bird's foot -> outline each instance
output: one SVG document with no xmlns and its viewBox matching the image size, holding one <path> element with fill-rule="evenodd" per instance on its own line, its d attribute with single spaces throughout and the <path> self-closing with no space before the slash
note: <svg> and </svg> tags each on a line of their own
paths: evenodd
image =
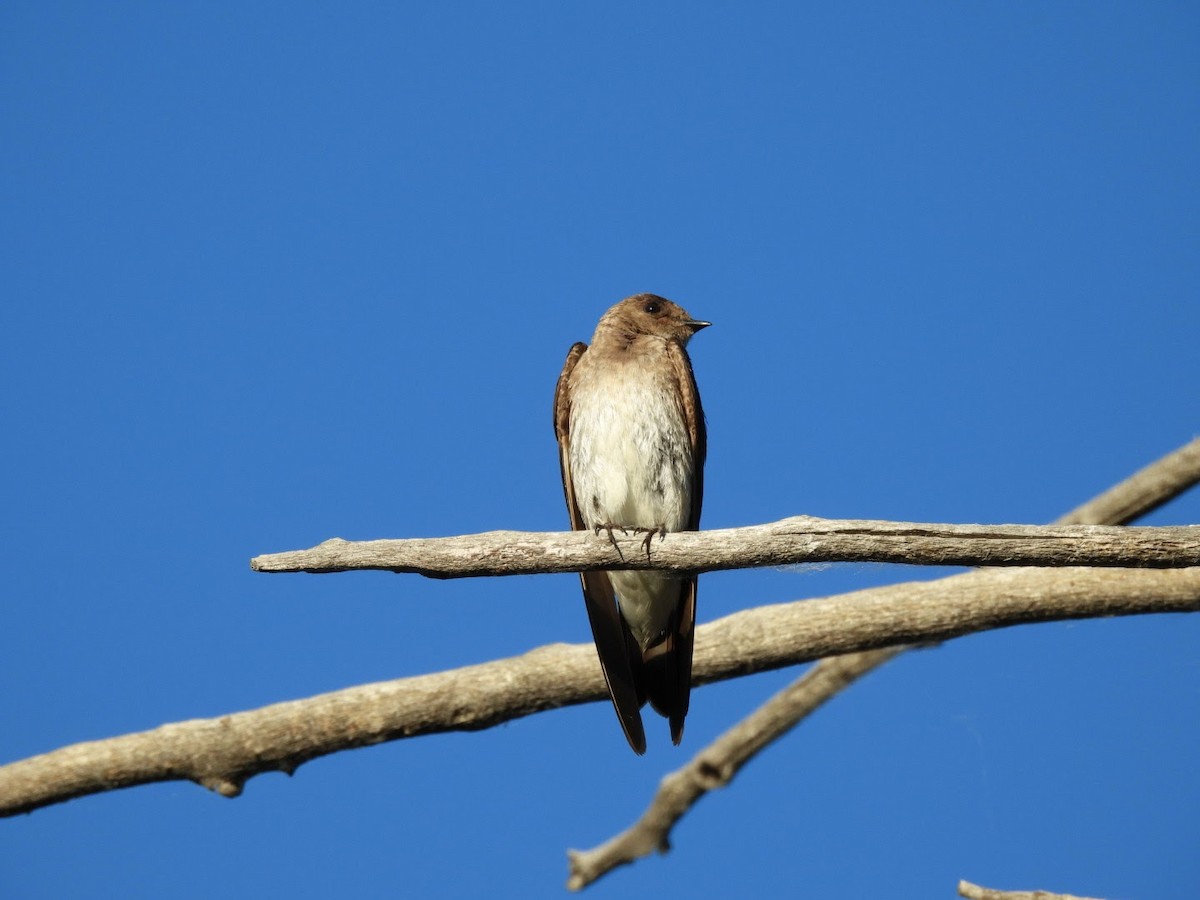
<svg viewBox="0 0 1200 900">
<path fill-rule="evenodd" d="M 597 537 L 601 531 L 605 531 L 611 544 L 617 551 L 622 561 L 624 558 L 619 545 L 614 536 L 614 530 L 620 530 L 624 534 L 629 535 L 627 527 L 611 522 L 595 524 L 593 531 Z"/>
<path fill-rule="evenodd" d="M 634 533 L 645 533 L 645 537 L 642 542 L 642 546 L 646 554 L 648 562 L 650 559 L 650 551 L 652 541 L 655 535 L 658 535 L 660 542 L 665 538 L 667 531 L 665 523 L 652 528 L 638 527 L 633 528 Z"/>
</svg>

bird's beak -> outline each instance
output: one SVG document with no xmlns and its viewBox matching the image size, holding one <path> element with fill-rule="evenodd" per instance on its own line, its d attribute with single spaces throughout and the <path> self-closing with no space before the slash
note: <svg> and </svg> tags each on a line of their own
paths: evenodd
<svg viewBox="0 0 1200 900">
<path fill-rule="evenodd" d="M 711 322 L 695 320 L 689 320 L 684 323 L 694 333 L 704 328 L 708 327 L 712 324 Z"/>
</svg>

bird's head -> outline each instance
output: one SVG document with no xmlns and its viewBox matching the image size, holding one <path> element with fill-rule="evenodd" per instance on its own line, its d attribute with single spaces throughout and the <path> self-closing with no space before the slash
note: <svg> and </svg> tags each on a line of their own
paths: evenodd
<svg viewBox="0 0 1200 900">
<path fill-rule="evenodd" d="M 712 323 L 694 319 L 686 310 L 669 300 L 653 294 L 641 293 L 624 299 L 609 309 L 602 318 L 597 329 L 597 339 L 604 332 L 615 332 L 632 337 L 650 335 L 677 341 L 683 346 L 698 331 Z"/>
</svg>

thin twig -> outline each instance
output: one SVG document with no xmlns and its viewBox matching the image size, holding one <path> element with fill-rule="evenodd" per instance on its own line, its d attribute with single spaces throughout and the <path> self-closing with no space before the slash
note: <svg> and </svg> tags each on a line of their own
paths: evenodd
<svg viewBox="0 0 1200 900">
<path fill-rule="evenodd" d="M 654 541 L 652 553 L 639 552 L 646 542 L 644 536 L 615 533 L 612 539 L 587 532 L 528 532 L 500 531 L 452 537 L 361 541 L 327 540 L 313 549 L 262 555 L 250 561 L 255 571 L 328 573 L 357 569 L 387 570 L 444 578 L 630 569 L 656 569 L 672 571 L 707 571 L 824 562 L 872 562 L 948 566 L 1083 566 L 1176 567 L 1200 565 L 1200 527 L 1132 528 L 1093 526 L 969 525 L 822 519 L 800 515 L 769 524 L 695 532 L 677 532 Z"/>
<path fill-rule="evenodd" d="M 1123 525 L 1149 513 L 1200 482 L 1200 437 L 1145 467 L 1125 480 L 1055 521 L 1055 525 L 1087 524 L 1102 525 Z"/>
<path fill-rule="evenodd" d="M 961 879 L 957 887 L 959 895 L 970 900 L 1097 900 L 1097 898 L 1090 898 L 1067 894 L 1063 894 L 1040 890 L 1026 891 L 1006 891 L 983 887 Z"/>
<path fill-rule="evenodd" d="M 709 790 L 726 785 L 748 761 L 845 688 L 909 648 L 898 646 L 879 651 L 860 652 L 821 660 L 804 675 L 698 753 L 687 765 L 665 777 L 646 811 L 633 825 L 599 846 L 586 851 L 569 850 L 569 888 L 579 890 L 618 867 L 633 862 L 657 850 L 665 853 L 673 827 Z M 1084 524 L 1118 524 L 1143 515 L 1200 482 L 1200 438 L 1154 462 L 1057 521 L 1055 525 Z M 938 583 L 948 585 L 957 580 L 951 577 Z"/>
<path fill-rule="evenodd" d="M 895 647 L 831 657 L 824 660 L 698 753 L 683 767 L 663 778 L 652 803 L 637 823 L 599 846 L 587 851 L 568 850 L 570 872 L 567 887 L 572 890 L 581 889 L 616 867 L 657 852 L 664 853 L 669 850 L 669 836 L 676 823 L 708 792 L 727 785 L 746 762 L 809 714 L 814 709 L 862 675 L 903 650 Z"/>
</svg>

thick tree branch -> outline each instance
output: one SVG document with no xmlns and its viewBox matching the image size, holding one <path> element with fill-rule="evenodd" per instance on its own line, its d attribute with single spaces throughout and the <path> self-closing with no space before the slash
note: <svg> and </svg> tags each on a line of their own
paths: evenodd
<svg viewBox="0 0 1200 900">
<path fill-rule="evenodd" d="M 360 568 L 420 574 L 440 578 L 572 572 L 607 569 L 659 569 L 673 571 L 706 571 L 823 562 L 880 562 L 924 565 L 1181 567 L 1200 565 L 1200 527 L 1130 528 L 1095 526 L 963 525 L 827 519 L 799 516 L 764 525 L 671 534 L 653 541 L 648 552 L 643 535 L 614 533 L 612 539 L 587 532 L 529 532 L 499 531 L 455 537 L 360 541 L 329 540 L 311 549 L 255 556 L 250 565 L 255 571 L 328 573 Z"/>
<path fill-rule="evenodd" d="M 85 795 L 153 781 L 192 780 L 230 797 L 238 795 L 245 779 L 264 771 L 292 771 L 306 760 L 336 751 L 434 731 L 478 729 L 545 709 L 600 699 L 604 689 L 591 646 L 552 645 L 515 658 L 432 675 L 368 685 L 219 718 L 170 724 L 148 732 L 74 745 L 0 768 L 0 815 L 11 815 Z M 698 630 L 696 677 L 700 683 L 895 641 L 942 639 L 977 629 L 1050 619 L 1143 612 L 1188 611 L 1200 608 L 1196 571 L 1144 572 L 1069 570 L 1046 572 L 974 573 L 928 584 L 904 585 L 740 613 Z M 889 636 L 890 618 L 876 631 L 857 622 L 841 633 L 840 611 L 865 602 L 922 613 L 902 632 Z M 843 665 L 843 680 L 808 678 L 814 690 L 805 703 L 813 707 L 851 675 L 852 666 Z M 1179 465 L 1200 469 L 1200 440 L 1172 455 Z M 961 578 L 1006 578 L 1005 583 L 959 592 Z M 889 656 L 889 651 L 842 655 L 842 664 L 860 657 L 859 663 Z M 921 609 L 931 597 L 922 592 L 956 585 L 932 607 Z M 1196 473 L 1173 477 L 1178 490 L 1200 477 Z M 811 675 L 840 661 L 824 660 Z M 755 659 L 758 648 L 773 646 L 772 650 Z M 1089 595 L 1093 585 L 1104 590 Z"/>
<path fill-rule="evenodd" d="M 568 851 L 570 889 L 579 890 L 618 867 L 656 851 L 667 852 L 670 834 L 675 825 L 707 791 L 727 785 L 747 762 L 846 687 L 909 648 L 898 646 L 882 650 L 853 653 L 821 660 L 805 674 L 698 753 L 684 767 L 666 776 L 642 817 L 624 831 L 589 851 Z M 1085 524 L 1119 524 L 1136 519 L 1200 482 L 1200 438 L 1159 459 L 1056 521 L 1056 525 Z"/>
<path fill-rule="evenodd" d="M 606 695 L 593 647 L 586 645 L 550 645 L 513 658 L 435 674 L 363 686 L 222 717 L 171 724 L 150 731 L 70 746 L 0 768 L 0 815 L 11 815 L 88 794 L 154 781 L 191 780 L 231 797 L 237 795 L 246 779 L 267 770 L 291 771 L 309 759 L 335 751 L 438 731 L 479 729 L 546 709 L 601 699 Z M 697 629 L 694 678 L 701 683 L 787 666 L 821 657 L 886 646 L 943 640 L 977 631 L 1018 624 L 1084 617 L 1200 610 L 1200 567 L 1177 569 L 993 569 L 936 581 L 904 584 L 744 611 Z"/>
</svg>

